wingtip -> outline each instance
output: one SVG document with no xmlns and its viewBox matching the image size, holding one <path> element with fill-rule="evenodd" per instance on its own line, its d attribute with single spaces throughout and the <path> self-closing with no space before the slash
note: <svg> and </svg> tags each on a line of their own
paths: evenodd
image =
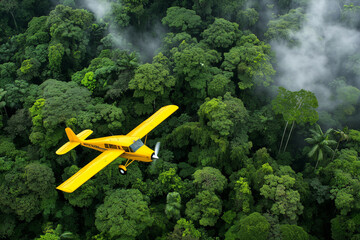
<svg viewBox="0 0 360 240">
<path fill-rule="evenodd" d="M 171 107 L 175 112 L 179 107 L 176 105 L 169 105 L 166 107 Z"/>
<path fill-rule="evenodd" d="M 66 188 L 61 187 L 61 185 L 56 188 L 57 189 L 64 192 L 69 193 L 71 193 L 75 190 L 71 190 Z"/>
<path fill-rule="evenodd" d="M 67 152 L 64 152 L 64 146 L 63 146 L 59 148 L 56 152 L 57 155 L 63 155 Z"/>
</svg>

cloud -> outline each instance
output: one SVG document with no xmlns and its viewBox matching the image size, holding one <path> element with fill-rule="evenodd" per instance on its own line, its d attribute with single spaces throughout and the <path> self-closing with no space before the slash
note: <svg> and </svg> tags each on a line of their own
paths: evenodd
<svg viewBox="0 0 360 240">
<path fill-rule="evenodd" d="M 87 0 L 83 2 L 88 9 L 93 12 L 97 20 L 104 18 L 104 17 L 111 9 L 111 5 L 109 2 L 102 0 Z"/>
<path fill-rule="evenodd" d="M 132 43 L 134 47 L 140 54 L 142 61 L 147 62 L 151 62 L 153 57 L 157 52 L 161 46 L 163 37 L 165 36 L 165 29 L 161 23 L 160 21 L 151 26 L 151 27 L 152 28 L 147 31 L 140 31 L 142 32 L 137 31 L 132 28 L 127 29 L 126 31 L 126 35 L 127 35 L 126 39 Z"/>
<path fill-rule="evenodd" d="M 300 31 L 293 33 L 294 37 L 299 41 L 299 45 L 294 47 L 289 47 L 286 43 L 276 42 L 271 42 L 272 48 L 276 53 L 277 57 L 277 65 L 278 75 L 276 83 L 292 91 L 296 91 L 303 89 L 314 92 L 319 102 L 319 109 L 330 110 L 337 106 L 335 101 L 331 98 L 332 94 L 329 85 L 330 82 L 344 74 L 344 63 L 357 49 L 360 42 L 360 33 L 353 29 L 348 28 L 340 24 L 338 18 L 338 3 L 334 0 L 312 0 L 309 4 L 306 14 L 306 19 L 303 26 Z M 350 78 L 349 82 L 353 82 Z"/>
<path fill-rule="evenodd" d="M 109 19 L 111 23 L 108 29 L 108 33 L 114 48 L 118 48 L 126 50 L 135 51 L 140 52 L 140 57 L 143 62 L 151 62 L 153 57 L 161 46 L 162 38 L 165 33 L 165 29 L 160 22 L 154 24 L 145 31 L 139 31 L 130 26 L 125 28 L 123 26 L 120 30 L 119 26 L 115 26 L 115 22 L 114 19 Z M 93 12 L 95 16 L 98 21 L 102 20 L 106 15 L 106 19 L 107 18 L 115 17 L 111 13 L 111 2 L 104 0 L 84 0 L 83 3 L 86 8 Z"/>
</svg>

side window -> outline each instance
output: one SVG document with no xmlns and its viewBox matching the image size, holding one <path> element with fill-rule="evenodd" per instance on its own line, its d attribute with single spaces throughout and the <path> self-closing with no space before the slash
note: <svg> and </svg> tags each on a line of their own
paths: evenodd
<svg viewBox="0 0 360 240">
<path fill-rule="evenodd" d="M 104 144 L 105 146 L 105 148 L 112 149 L 116 149 L 119 148 L 115 145 L 111 144 Z"/>
<path fill-rule="evenodd" d="M 112 144 L 109 144 L 109 148 L 113 149 L 117 149 L 117 146 Z"/>
</svg>

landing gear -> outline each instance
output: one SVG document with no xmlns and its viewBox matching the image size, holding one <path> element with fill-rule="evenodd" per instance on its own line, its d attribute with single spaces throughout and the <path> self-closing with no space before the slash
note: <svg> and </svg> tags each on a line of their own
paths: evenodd
<svg viewBox="0 0 360 240">
<path fill-rule="evenodd" d="M 122 175 L 126 175 L 127 174 L 127 170 L 125 166 L 123 165 L 119 165 L 119 173 Z"/>
<path fill-rule="evenodd" d="M 119 165 L 119 170 L 120 174 L 125 175 L 127 174 L 127 167 L 135 160 L 132 160 L 128 159 L 125 165 Z"/>
</svg>

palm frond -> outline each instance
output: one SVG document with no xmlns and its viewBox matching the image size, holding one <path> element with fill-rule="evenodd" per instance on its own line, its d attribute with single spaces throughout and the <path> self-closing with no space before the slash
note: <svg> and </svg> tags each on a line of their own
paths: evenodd
<svg viewBox="0 0 360 240">
<path fill-rule="evenodd" d="M 334 145 L 338 143 L 334 140 L 326 140 L 327 145 Z"/>
<path fill-rule="evenodd" d="M 315 145 L 308 153 L 308 156 L 311 158 L 315 153 L 319 147 L 319 145 Z"/>
<path fill-rule="evenodd" d="M 315 128 L 319 134 L 323 135 L 323 132 L 320 126 L 321 125 L 316 124 Z"/>
<path fill-rule="evenodd" d="M 320 136 L 323 134 L 321 134 L 317 131 L 313 129 L 308 130 L 312 133 L 312 136 Z"/>
<path fill-rule="evenodd" d="M 331 154 L 335 151 L 329 147 L 330 146 L 324 145 L 323 147 L 324 151 L 328 154 Z"/>
<path fill-rule="evenodd" d="M 62 239 L 73 239 L 74 238 L 74 234 L 71 232 L 67 231 L 63 233 L 62 233 L 60 237 Z"/>
<path fill-rule="evenodd" d="M 317 143 L 317 141 L 315 139 L 311 138 L 306 138 L 305 140 L 307 143 L 312 144 L 312 145 Z"/>
<path fill-rule="evenodd" d="M 334 129 L 333 128 L 329 128 L 325 133 L 325 135 L 329 135 L 330 133 L 334 131 Z"/>
<path fill-rule="evenodd" d="M 319 151 L 318 157 L 318 161 L 322 161 L 323 159 L 323 152 L 321 148 Z"/>
</svg>

